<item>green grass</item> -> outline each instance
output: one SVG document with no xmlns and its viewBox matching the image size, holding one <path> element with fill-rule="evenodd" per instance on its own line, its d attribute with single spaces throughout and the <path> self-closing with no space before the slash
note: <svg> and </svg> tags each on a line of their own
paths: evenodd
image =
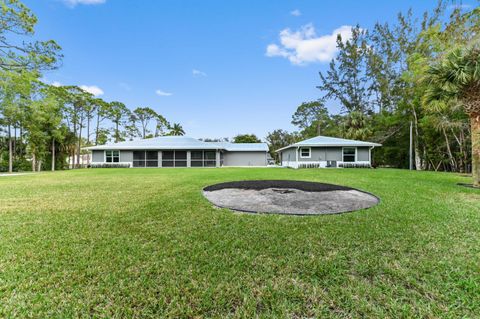
<svg viewBox="0 0 480 319">
<path fill-rule="evenodd" d="M 81 170 L 20 176 L 0 177 L 0 317 L 68 318 L 73 317 L 292 317 L 476 317 L 480 312 L 480 191 L 457 186 L 456 182 L 469 182 L 468 178 L 455 174 L 393 170 L 338 169 L 334 170 L 240 169 L 111 169 Z M 202 197 L 201 188 L 212 183 L 244 179 L 292 179 L 317 181 L 352 186 L 376 194 L 382 202 L 374 208 L 347 214 L 307 217 L 243 214 L 214 208 Z"/>
</svg>

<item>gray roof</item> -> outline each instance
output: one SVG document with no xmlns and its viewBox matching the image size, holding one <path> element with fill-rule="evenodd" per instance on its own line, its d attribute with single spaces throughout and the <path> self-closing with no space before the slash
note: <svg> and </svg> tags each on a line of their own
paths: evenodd
<svg viewBox="0 0 480 319">
<path fill-rule="evenodd" d="M 211 142 L 213 143 L 228 151 L 268 151 L 268 147 L 267 143 L 241 143 L 219 142 Z"/>
<path fill-rule="evenodd" d="M 331 147 L 335 147 L 358 146 L 364 146 L 369 147 L 382 146 L 381 144 L 370 142 L 338 138 L 333 137 L 321 136 L 316 137 L 312 138 L 298 142 L 277 150 L 277 152 L 290 148 L 295 147 L 316 147 L 314 146 L 323 147 L 329 146 Z"/>
<path fill-rule="evenodd" d="M 110 144 L 87 147 L 84 149 L 91 150 L 140 150 L 138 149 L 146 150 L 150 149 L 154 150 L 159 149 L 182 149 L 186 150 L 205 149 L 223 149 L 229 151 L 268 151 L 268 145 L 265 143 L 240 143 L 218 142 L 204 142 L 191 137 L 181 136 L 163 136 L 153 138 L 122 142 Z"/>
</svg>

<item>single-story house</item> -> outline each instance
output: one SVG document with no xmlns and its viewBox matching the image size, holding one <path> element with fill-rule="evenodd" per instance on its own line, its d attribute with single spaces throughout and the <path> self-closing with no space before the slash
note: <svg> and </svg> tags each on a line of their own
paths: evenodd
<svg viewBox="0 0 480 319">
<path fill-rule="evenodd" d="M 233 166 L 267 166 L 268 145 L 265 143 L 240 143 L 218 142 L 206 142 L 198 140 L 194 138 L 182 136 L 164 136 L 133 141 L 128 141 L 105 145 L 95 146 L 84 148 L 92 152 L 92 160 L 91 164 L 110 164 L 115 163 L 126 164 L 130 167 L 210 167 Z"/>
<path fill-rule="evenodd" d="M 281 166 L 297 168 L 304 167 L 349 167 L 360 166 L 365 167 L 371 165 L 371 152 L 374 147 L 382 146 L 376 143 L 353 140 L 323 136 L 318 136 L 285 147 L 275 151 L 280 155 Z"/>
</svg>

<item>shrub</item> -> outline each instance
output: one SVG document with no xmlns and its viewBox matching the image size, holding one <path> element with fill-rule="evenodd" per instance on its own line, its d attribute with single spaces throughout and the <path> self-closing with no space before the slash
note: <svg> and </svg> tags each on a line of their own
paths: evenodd
<svg viewBox="0 0 480 319">
<path fill-rule="evenodd" d="M 304 168 L 320 168 L 320 164 L 318 163 L 305 163 L 303 164 L 299 164 L 299 167 L 297 167 L 301 169 Z"/>
<path fill-rule="evenodd" d="M 339 167 L 344 168 L 371 168 L 372 166 L 368 163 L 339 163 Z"/>
<path fill-rule="evenodd" d="M 130 163 L 93 163 L 89 165 L 89 168 L 130 168 Z"/>
</svg>

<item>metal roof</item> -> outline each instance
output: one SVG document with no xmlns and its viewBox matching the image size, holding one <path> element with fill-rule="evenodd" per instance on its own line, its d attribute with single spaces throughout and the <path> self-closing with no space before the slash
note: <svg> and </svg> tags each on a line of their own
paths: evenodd
<svg viewBox="0 0 480 319">
<path fill-rule="evenodd" d="M 213 143 L 220 146 L 220 148 L 224 149 L 228 151 L 268 151 L 268 144 L 266 143 L 241 143 L 221 142 L 211 142 Z"/>
<path fill-rule="evenodd" d="M 312 138 L 295 143 L 277 150 L 275 151 L 278 152 L 289 148 L 296 147 L 324 147 L 328 146 L 333 147 L 358 146 L 364 146 L 369 147 L 382 146 L 381 144 L 370 142 L 338 138 L 325 136 L 318 136 L 313 138 Z"/>
<path fill-rule="evenodd" d="M 268 151 L 268 147 L 266 143 L 240 143 L 218 142 L 204 142 L 191 137 L 181 136 L 164 136 L 153 138 L 122 142 L 103 145 L 99 145 L 85 148 L 87 150 L 129 150 L 168 149 L 172 150 L 177 149 L 191 150 L 198 149 L 223 149 L 229 151 Z"/>
</svg>

